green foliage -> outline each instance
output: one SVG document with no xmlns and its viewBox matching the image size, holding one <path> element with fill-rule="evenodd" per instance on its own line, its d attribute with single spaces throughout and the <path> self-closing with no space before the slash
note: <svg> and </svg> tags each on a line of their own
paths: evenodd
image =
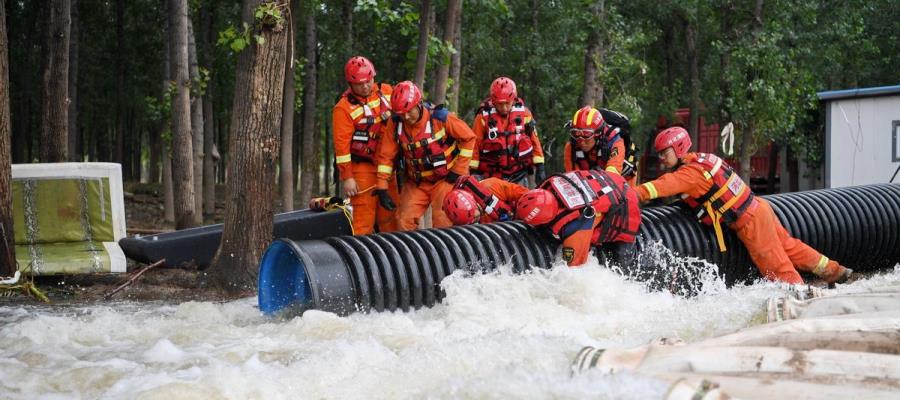
<svg viewBox="0 0 900 400">
<path fill-rule="evenodd" d="M 773 139 L 813 162 L 820 160 L 822 124 L 814 111 L 820 106 L 814 93 L 825 90 L 897 84 L 900 80 L 900 32 L 895 28 L 900 12 L 895 0 L 850 0 L 839 2 L 796 0 L 766 0 L 762 26 L 754 33 L 753 2 L 688 0 L 677 2 L 607 0 L 604 19 L 596 19 L 591 12 L 592 0 L 465 0 L 462 17 L 462 47 L 458 49 L 434 36 L 429 37 L 427 83 L 438 65 L 449 62 L 450 54 L 461 52 L 462 61 L 459 114 L 470 122 L 494 78 L 503 74 L 516 80 L 520 95 L 534 112 L 542 139 L 548 144 L 548 162 L 558 166 L 565 134 L 561 126 L 580 105 L 587 35 L 592 31 L 601 34 L 605 44 L 600 74 L 604 89 L 604 106 L 622 111 L 631 117 L 639 142 L 649 138 L 659 115 L 670 116 L 690 103 L 690 84 L 684 26 L 687 21 L 696 26 L 700 74 L 700 100 L 703 116 L 710 122 L 735 121 L 739 133 L 752 131 L 759 146 Z M 79 121 L 86 146 L 99 154 L 112 154 L 110 126 L 115 126 L 117 100 L 115 74 L 120 54 L 125 61 L 125 88 L 120 101 L 136 116 L 135 130 L 168 118 L 171 85 L 163 85 L 163 56 L 166 46 L 165 9 L 158 0 L 125 1 L 124 50 L 116 49 L 115 2 L 84 0 L 80 3 Z M 367 55 L 376 65 L 378 82 L 393 83 L 412 78 L 415 66 L 420 2 L 407 0 L 358 0 L 352 5 L 353 31 L 348 44 L 347 25 L 340 2 L 301 2 L 302 13 L 314 12 L 318 36 L 316 45 L 318 90 L 316 104 L 304 105 L 305 52 L 303 18 L 296 18 L 295 109 L 312 106 L 326 119 L 337 95 L 346 89 L 342 67 L 350 55 Z M 208 53 L 210 62 L 191 85 L 192 95 L 207 95 L 213 102 L 220 149 L 226 156 L 237 53 L 254 44 L 264 44 L 262 29 L 278 29 L 291 18 L 291 12 L 268 0 L 253 10 L 252 21 L 241 22 L 241 2 L 189 1 L 198 44 L 204 41 L 198 11 L 204 7 L 215 15 L 212 31 L 214 46 L 200 49 L 202 61 Z M 40 132 L 40 90 L 33 84 L 40 81 L 41 45 L 45 22 L 39 2 L 8 2 L 11 97 L 16 98 L 11 115 L 17 131 Z M 438 25 L 443 24 L 447 2 L 434 1 Z M 32 148 L 38 148 L 37 135 L 32 134 Z"/>
<path fill-rule="evenodd" d="M 248 45 L 253 42 L 259 45 L 265 44 L 265 39 L 263 35 L 259 34 L 264 27 L 273 27 L 280 30 L 286 20 L 283 12 L 284 6 L 274 2 L 267 2 L 258 6 L 253 12 L 254 18 L 254 26 L 252 27 L 244 21 L 239 29 L 231 24 L 218 34 L 217 46 L 226 46 L 236 53 L 240 52 Z"/>
</svg>

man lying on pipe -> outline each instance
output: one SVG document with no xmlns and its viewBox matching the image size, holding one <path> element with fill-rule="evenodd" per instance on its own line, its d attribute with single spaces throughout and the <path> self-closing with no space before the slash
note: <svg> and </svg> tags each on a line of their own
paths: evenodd
<svg viewBox="0 0 900 400">
<path fill-rule="evenodd" d="M 768 202 L 753 195 L 749 187 L 725 161 L 712 154 L 689 152 L 692 142 L 687 131 L 680 127 L 672 127 L 660 132 L 655 141 L 655 147 L 663 167 L 672 171 L 653 181 L 645 183 L 636 189 L 641 200 L 646 201 L 665 196 L 680 195 L 685 203 L 694 210 L 697 217 L 701 222 L 714 227 L 720 251 L 726 251 L 722 223 L 734 230 L 746 247 L 751 258 L 765 278 L 795 284 L 804 283 L 796 269 L 811 272 L 830 283 L 844 283 L 853 271 L 823 255 L 789 234 L 777 218 Z"/>
<path fill-rule="evenodd" d="M 640 224 L 640 213 L 636 194 L 617 173 L 589 170 L 553 175 L 534 190 L 498 179 L 489 179 L 479 182 L 471 177 L 462 177 L 444 202 L 444 211 L 456 225 L 510 220 L 515 209 L 515 217 L 532 226 L 545 226 L 556 237 L 562 241 L 562 256 L 570 267 L 580 266 L 585 263 L 592 247 L 602 245 L 612 257 L 622 262 L 630 262 L 634 255 L 634 240 Z"/>
</svg>

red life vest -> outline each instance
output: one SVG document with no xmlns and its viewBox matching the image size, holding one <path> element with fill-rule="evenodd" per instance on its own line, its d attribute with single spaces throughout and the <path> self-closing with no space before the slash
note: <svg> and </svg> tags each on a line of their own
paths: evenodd
<svg viewBox="0 0 900 400">
<path fill-rule="evenodd" d="M 432 107 L 424 105 L 423 110 L 427 110 L 429 117 L 423 130 L 413 133 L 407 132 L 404 128 L 404 124 L 396 119 L 397 132 L 396 132 L 399 143 L 404 153 L 404 159 L 408 166 L 407 170 L 409 177 L 419 183 L 423 181 L 428 182 L 438 182 L 446 177 L 455 163 L 456 156 L 459 152 L 454 139 L 446 130 L 444 124 L 449 113 L 443 106 Z"/>
<path fill-rule="evenodd" d="M 694 210 L 696 217 L 704 224 L 711 225 L 715 228 L 719 245 L 720 251 L 725 251 L 724 238 L 721 231 L 721 223 L 732 225 L 749 210 L 755 207 L 757 201 L 750 188 L 724 160 L 712 154 L 696 153 L 698 157 L 685 165 L 697 165 L 701 167 L 707 180 L 712 182 L 710 189 L 703 195 L 697 198 L 683 196 L 683 201 Z"/>
<path fill-rule="evenodd" d="M 558 237 L 560 233 L 567 224 L 578 218 L 594 218 L 597 213 L 603 213 L 603 220 L 593 232 L 591 243 L 596 244 L 615 241 L 630 243 L 634 241 L 640 226 L 641 218 L 637 195 L 618 174 L 595 170 L 577 170 L 562 174 L 557 174 L 546 180 L 540 187 L 551 191 L 562 205 L 562 212 L 548 224 L 552 234 Z"/>
<path fill-rule="evenodd" d="M 472 194 L 476 201 L 483 211 L 480 223 L 488 223 L 496 221 L 508 221 L 513 219 L 514 212 L 512 207 L 504 201 L 502 201 L 489 190 L 485 188 L 472 176 L 469 176 L 464 179 L 459 179 L 454 188 L 464 190 Z"/>
<path fill-rule="evenodd" d="M 523 100 L 517 98 L 507 116 L 503 116 L 498 113 L 490 100 L 483 101 L 480 111 L 487 129 L 481 141 L 478 170 L 484 177 L 497 177 L 503 179 L 515 174 L 533 164 L 533 158 L 534 144 L 531 138 L 533 131 L 533 123 Z M 503 120 L 510 121 L 509 130 L 501 132 L 498 127 Z"/>
<path fill-rule="evenodd" d="M 351 106 L 350 116 L 353 121 L 354 129 L 350 146 L 350 153 L 353 160 L 358 161 L 374 162 L 375 152 L 381 136 L 382 127 L 391 115 L 390 104 L 390 95 L 383 95 L 378 84 L 377 94 L 378 98 L 368 103 L 363 103 L 348 89 L 344 94 Z"/>
</svg>

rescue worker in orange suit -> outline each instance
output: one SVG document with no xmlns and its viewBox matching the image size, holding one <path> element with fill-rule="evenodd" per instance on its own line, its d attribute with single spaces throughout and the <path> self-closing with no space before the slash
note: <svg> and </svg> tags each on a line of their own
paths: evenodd
<svg viewBox="0 0 900 400">
<path fill-rule="evenodd" d="M 565 171 L 596 169 L 616 173 L 624 177 L 629 184 L 633 186 L 636 184 L 636 170 L 633 164 L 633 160 L 626 160 L 626 146 L 625 141 L 620 132 L 620 128 L 612 126 L 605 121 L 601 112 L 593 107 L 585 106 L 574 113 L 572 120 L 565 125 L 569 128 L 570 139 L 566 144 L 564 150 L 564 165 Z"/>
<path fill-rule="evenodd" d="M 477 223 L 489 223 L 497 221 L 508 221 L 514 219 L 514 209 L 517 200 L 529 190 L 527 187 L 498 178 L 488 178 L 479 182 L 474 176 L 464 176 L 459 179 L 453 189 L 446 196 L 443 205 L 443 210 L 454 225 L 465 225 Z"/>
<path fill-rule="evenodd" d="M 534 226 L 544 226 L 556 237 L 562 241 L 562 256 L 570 267 L 578 267 L 586 262 L 592 246 L 597 246 L 624 265 L 636 261 L 635 239 L 640 227 L 641 217 L 637 194 L 618 173 L 594 170 L 579 170 L 551 176 L 537 188 L 525 193 L 516 203 L 515 211 L 517 219 Z"/>
<path fill-rule="evenodd" d="M 372 62 L 365 57 L 357 56 L 352 58 L 345 64 L 345 77 L 349 87 L 340 97 L 332 111 L 334 150 L 337 168 L 345 197 L 350 199 L 353 212 L 352 224 L 353 232 L 358 235 L 372 233 L 376 225 L 381 233 L 396 230 L 396 221 L 395 212 L 378 206 L 378 199 L 374 195 L 376 176 L 375 154 L 378 144 L 385 135 L 384 128 L 391 114 L 390 109 L 391 85 L 374 83 L 376 72 Z M 387 195 L 395 200 L 399 198 L 396 181 L 393 177 L 388 177 Z"/>
<path fill-rule="evenodd" d="M 476 114 L 473 124 L 473 130 L 476 136 L 475 152 L 470 164 L 471 169 L 484 178 L 495 177 L 523 185 L 527 184 L 527 175 L 534 174 L 536 183 L 546 179 L 544 164 L 544 154 L 535 127 L 536 123 L 531 112 L 518 95 L 515 82 L 507 77 L 499 77 L 493 81 L 488 98 L 483 101 Z"/>
<path fill-rule="evenodd" d="M 722 229 L 722 223 L 734 230 L 747 249 L 752 260 L 765 278 L 795 284 L 804 283 L 796 269 L 811 272 L 830 283 L 844 283 L 852 271 L 823 255 L 789 234 L 777 218 L 768 202 L 754 195 L 745 182 L 720 158 L 711 154 L 689 152 L 692 143 L 687 131 L 679 126 L 661 131 L 655 139 L 655 147 L 663 167 L 674 171 L 663 175 L 657 179 L 643 184 L 636 189 L 642 201 L 680 194 L 684 201 L 706 225 L 712 225 L 715 230 L 720 251 L 726 251 Z"/>
<path fill-rule="evenodd" d="M 395 86 L 391 104 L 394 115 L 386 126 L 387 137 L 380 142 L 377 154 L 378 177 L 376 193 L 384 208 L 393 209 L 395 205 L 387 191 L 389 182 L 393 172 L 394 160 L 398 152 L 402 152 L 402 161 L 405 165 L 406 179 L 401 192 L 398 213 L 398 228 L 404 231 L 413 230 L 428 207 L 432 206 L 432 227 L 447 227 L 453 225 L 441 208 L 445 196 L 452 188 L 458 178 L 469 173 L 469 165 L 475 143 L 475 136 L 467 124 L 441 106 L 435 107 L 422 103 L 421 90 L 408 80 Z"/>
</svg>

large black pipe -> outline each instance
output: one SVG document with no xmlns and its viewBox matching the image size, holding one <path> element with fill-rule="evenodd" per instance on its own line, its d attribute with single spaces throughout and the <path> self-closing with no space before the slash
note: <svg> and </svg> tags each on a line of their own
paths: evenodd
<svg viewBox="0 0 900 400">
<path fill-rule="evenodd" d="M 165 259 L 163 266 L 175 267 L 188 263 L 193 263 L 201 269 L 208 267 L 219 246 L 223 227 L 222 223 L 146 236 L 122 238 L 118 243 L 127 257 L 142 263 L 151 263 Z M 272 234 L 277 238 L 288 238 L 294 240 L 303 240 L 318 239 L 335 236 L 352 234 L 351 222 L 342 211 L 319 212 L 307 209 L 297 211 L 275 214 Z"/>
<path fill-rule="evenodd" d="M 299 242 L 285 239 L 277 240 L 268 250 L 260 263 L 259 306 L 264 313 L 272 314 L 287 308 L 300 310 L 312 308 L 344 314 L 360 311 L 408 310 L 432 305 L 441 300 L 440 280 L 458 268 L 477 272 L 510 262 L 516 272 L 534 267 L 548 268 L 555 259 L 559 242 L 543 231 L 518 222 L 501 223 L 361 236 L 347 236 Z M 883 184 L 765 196 L 788 231 L 794 236 L 839 262 L 858 271 L 870 271 L 900 263 L 900 185 Z M 684 208 L 671 206 L 642 209 L 643 224 L 638 239 L 641 261 L 622 272 L 657 286 L 686 294 L 697 289 L 699 271 L 689 265 L 676 268 L 650 256 L 652 243 L 658 242 L 678 255 L 695 257 L 713 263 L 728 285 L 740 282 L 751 282 L 760 277 L 742 244 L 733 232 L 726 230 L 727 252 L 718 252 L 713 229 L 700 225 Z"/>
</svg>

